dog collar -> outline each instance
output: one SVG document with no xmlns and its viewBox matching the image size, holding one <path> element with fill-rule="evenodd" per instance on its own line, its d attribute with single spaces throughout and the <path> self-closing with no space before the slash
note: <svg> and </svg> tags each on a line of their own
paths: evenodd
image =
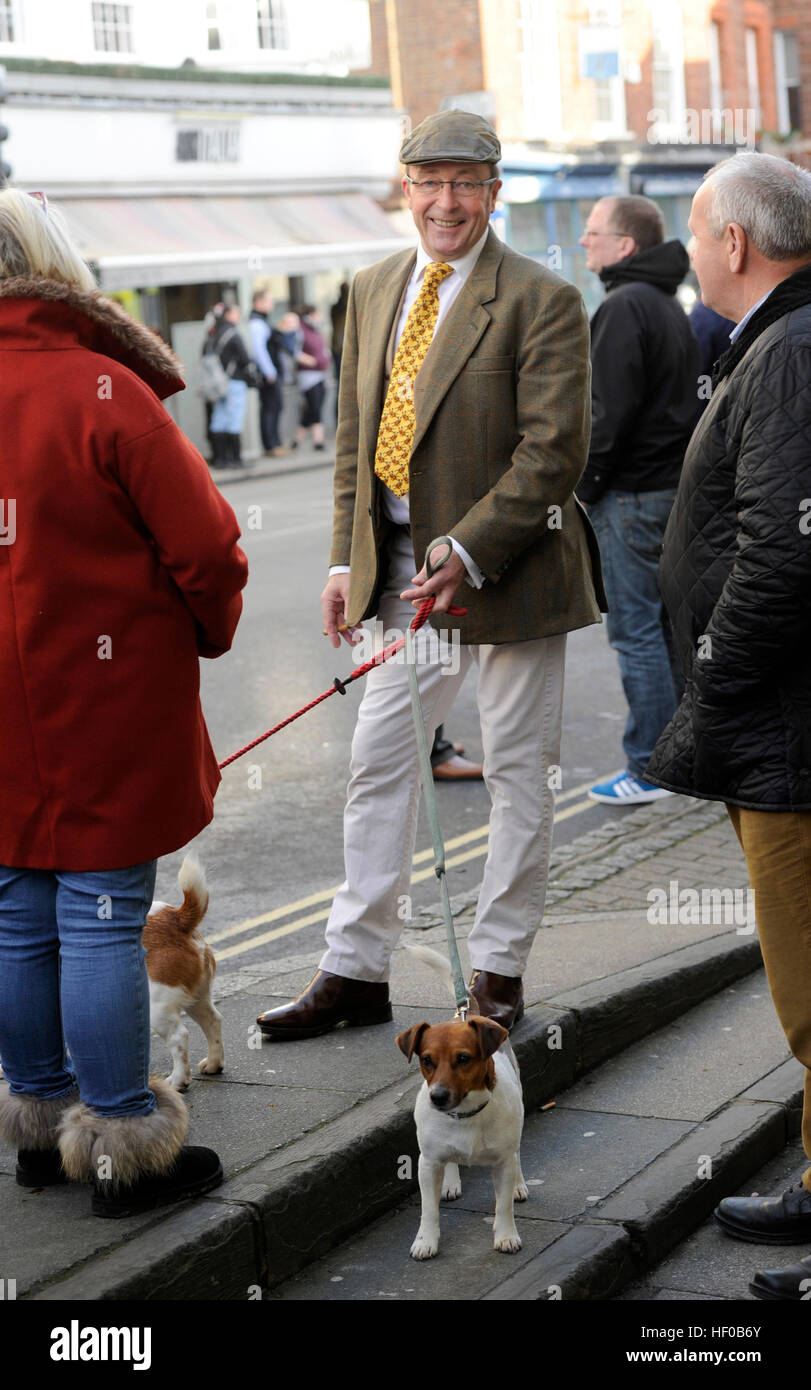
<svg viewBox="0 0 811 1390">
<path fill-rule="evenodd" d="M 448 1117 L 456 1119 L 464 1119 L 471 1118 L 480 1113 L 489 1103 L 489 1097 L 475 1110 L 468 1112 L 462 1112 L 454 1111 L 444 1112 Z"/>
</svg>

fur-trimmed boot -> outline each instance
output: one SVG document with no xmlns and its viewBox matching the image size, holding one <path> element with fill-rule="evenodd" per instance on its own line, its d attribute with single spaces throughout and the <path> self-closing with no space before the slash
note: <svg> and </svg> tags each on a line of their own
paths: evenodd
<svg viewBox="0 0 811 1390">
<path fill-rule="evenodd" d="M 66 1109 L 76 1104 L 79 1095 L 75 1090 L 60 1098 L 44 1099 L 27 1095 L 11 1095 L 4 1088 L 0 1094 L 0 1137 L 17 1149 L 16 1182 L 23 1187 L 35 1188 L 67 1182 L 67 1177 L 62 1168 L 57 1141 L 59 1126 Z"/>
<path fill-rule="evenodd" d="M 162 1078 L 151 1077 L 149 1084 L 158 1105 L 152 1114 L 105 1118 L 81 1103 L 64 1113 L 59 1140 L 63 1167 L 69 1179 L 93 1182 L 92 1214 L 104 1217 L 124 1217 L 184 1198 L 201 1195 L 222 1183 L 224 1173 L 218 1156 L 213 1150 L 182 1144 L 188 1130 L 188 1113 L 183 1099 Z"/>
</svg>

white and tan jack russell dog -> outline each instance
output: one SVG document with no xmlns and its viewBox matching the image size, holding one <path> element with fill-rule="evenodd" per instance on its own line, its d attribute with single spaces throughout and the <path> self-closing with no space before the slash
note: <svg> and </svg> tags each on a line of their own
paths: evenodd
<svg viewBox="0 0 811 1390">
<path fill-rule="evenodd" d="M 186 855 L 177 878 L 183 893 L 183 903 L 178 909 L 160 901 L 153 902 L 143 933 L 150 992 L 150 1021 L 152 1029 L 163 1039 L 172 1054 L 173 1068 L 167 1080 L 177 1091 L 186 1091 L 192 1078 L 188 1052 L 189 1032 L 181 1018 L 183 1010 L 202 1028 L 208 1044 L 208 1054 L 199 1062 L 199 1072 L 206 1074 L 220 1073 L 224 1065 L 221 1015 L 211 1002 L 210 992 L 216 969 L 215 956 L 197 929 L 207 910 L 209 898 L 204 872 L 195 856 Z"/>
<path fill-rule="evenodd" d="M 496 1201 L 493 1241 L 495 1251 L 513 1253 L 522 1247 L 514 1219 L 513 1201 L 525 1201 L 529 1193 L 521 1171 L 519 1151 L 524 1115 L 520 1074 L 505 1028 L 472 1012 L 464 1023 L 459 1019 L 434 1025 L 419 1023 L 397 1036 L 397 1045 L 409 1060 L 416 1052 L 424 1080 L 414 1110 L 420 1154 L 418 1171 L 422 1205 L 420 1226 L 409 1253 L 418 1261 L 436 1255 L 439 1245 L 439 1197 L 449 1201 L 461 1197 L 459 1165 L 488 1165 L 492 1170 Z M 453 993 L 453 979 L 446 959 L 425 946 L 408 946 L 409 953 L 429 965 L 443 978 Z"/>
</svg>

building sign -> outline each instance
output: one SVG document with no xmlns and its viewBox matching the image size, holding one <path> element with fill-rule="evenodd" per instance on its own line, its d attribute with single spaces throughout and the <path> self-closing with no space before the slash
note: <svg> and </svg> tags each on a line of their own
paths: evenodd
<svg viewBox="0 0 811 1390">
<path fill-rule="evenodd" d="M 219 163 L 237 163 L 240 157 L 240 124 L 218 124 L 178 129 L 176 133 L 176 161 L 181 162 Z"/>
</svg>

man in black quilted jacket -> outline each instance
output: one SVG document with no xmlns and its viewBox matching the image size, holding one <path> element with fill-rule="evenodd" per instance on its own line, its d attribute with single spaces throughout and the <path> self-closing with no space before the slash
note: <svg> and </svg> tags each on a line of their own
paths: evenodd
<svg viewBox="0 0 811 1390">
<path fill-rule="evenodd" d="M 804 1150 L 811 1159 L 811 173 L 774 156 L 749 152 L 736 155 L 711 169 L 694 199 L 690 220 L 693 262 L 705 303 L 735 322 L 730 348 L 716 365 L 714 393 L 688 448 L 678 494 L 666 532 L 660 578 L 687 687 L 679 708 L 657 745 L 647 771 L 648 779 L 672 791 L 725 802 L 747 860 L 763 955 L 773 1000 L 792 1051 L 805 1067 Z M 811 1244 L 811 1166 L 796 1186 L 778 1198 L 726 1198 L 715 1213 L 725 1232 L 751 1242 Z M 786 1269 L 759 1272 L 750 1287 L 757 1298 L 802 1300 L 811 1288 L 811 1255 Z"/>
<path fill-rule="evenodd" d="M 644 781 L 644 770 L 658 738 L 675 711 L 682 689 L 681 676 L 673 661 L 657 577 L 662 540 L 697 412 L 698 346 L 676 291 L 689 270 L 689 258 L 680 240 L 664 240 L 664 219 L 657 204 L 644 196 L 604 197 L 592 207 L 581 242 L 586 251 L 586 267 L 599 275 L 608 292 L 591 320 L 592 430 L 587 465 L 577 488 L 578 499 L 586 504 L 599 540 L 608 605 L 607 634 L 617 654 L 628 713 L 623 739 L 625 771 L 591 787 L 592 799 L 614 806 L 646 803 L 668 794 Z"/>
</svg>

